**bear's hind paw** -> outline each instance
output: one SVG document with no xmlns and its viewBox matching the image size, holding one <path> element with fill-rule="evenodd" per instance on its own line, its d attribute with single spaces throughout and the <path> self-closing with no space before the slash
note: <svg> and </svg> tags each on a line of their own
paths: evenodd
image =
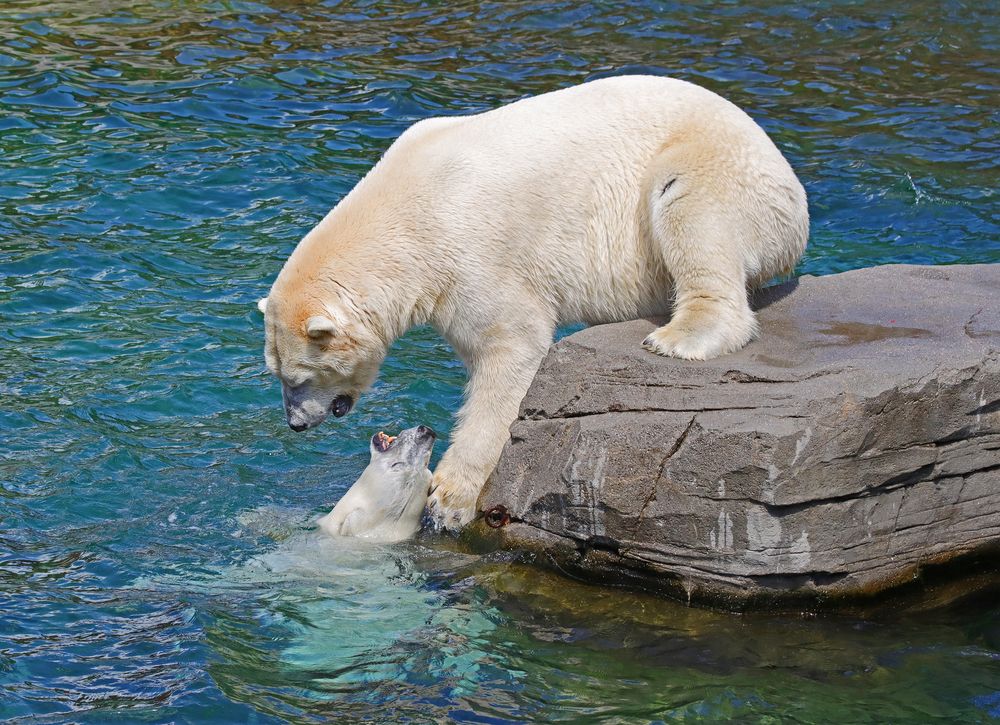
<svg viewBox="0 0 1000 725">
<path fill-rule="evenodd" d="M 757 335 L 756 319 L 747 309 L 747 315 L 738 317 L 730 316 L 722 316 L 712 319 L 707 316 L 679 315 L 669 323 L 658 328 L 648 335 L 641 345 L 646 349 L 660 355 L 690 360 L 707 360 L 739 350 Z"/>
</svg>

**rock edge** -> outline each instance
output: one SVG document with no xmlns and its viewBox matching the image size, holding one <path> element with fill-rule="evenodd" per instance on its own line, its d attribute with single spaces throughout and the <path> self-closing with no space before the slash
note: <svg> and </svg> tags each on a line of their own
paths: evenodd
<svg viewBox="0 0 1000 725">
<path fill-rule="evenodd" d="M 821 277 L 805 277 L 761 291 L 755 299 L 763 335 L 738 353 L 702 363 L 659 358 L 640 349 L 641 340 L 660 321 L 642 320 L 586 328 L 553 345 L 534 379 L 498 464 L 478 501 L 482 512 L 502 505 L 511 522 L 493 531 L 480 518 L 472 532 L 494 546 L 535 551 L 550 565 L 587 580 L 654 590 L 689 601 L 736 609 L 764 606 L 835 603 L 865 598 L 915 581 L 927 567 L 957 561 L 995 562 L 1000 548 L 1000 265 L 927 267 L 892 265 Z"/>
</svg>

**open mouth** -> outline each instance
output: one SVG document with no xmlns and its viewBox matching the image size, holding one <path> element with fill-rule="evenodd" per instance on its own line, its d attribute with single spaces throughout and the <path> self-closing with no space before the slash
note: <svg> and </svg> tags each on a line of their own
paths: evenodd
<svg viewBox="0 0 1000 725">
<path fill-rule="evenodd" d="M 381 452 L 386 452 L 396 439 L 396 436 L 389 436 L 380 430 L 372 439 L 372 445 Z"/>
<path fill-rule="evenodd" d="M 329 409 L 331 414 L 337 417 L 342 417 L 350 411 L 353 405 L 353 399 L 347 395 L 338 395 L 332 402 Z"/>
</svg>

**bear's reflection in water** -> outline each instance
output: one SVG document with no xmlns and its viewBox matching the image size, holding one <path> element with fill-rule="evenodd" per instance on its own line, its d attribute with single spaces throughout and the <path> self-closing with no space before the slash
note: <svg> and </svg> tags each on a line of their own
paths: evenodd
<svg viewBox="0 0 1000 725">
<path fill-rule="evenodd" d="M 352 537 L 331 537 L 316 526 L 315 516 L 308 512 L 264 506 L 239 515 L 237 537 L 260 540 L 268 550 L 192 582 L 188 577 L 182 585 L 240 612 L 244 618 L 249 604 L 255 624 L 275 628 L 273 642 L 281 642 L 280 650 L 269 654 L 276 659 L 275 665 L 351 682 L 395 676 L 383 670 L 402 657 L 388 656 L 387 650 L 431 637 L 432 622 L 447 612 L 447 599 L 466 586 L 467 568 L 479 561 L 479 557 L 432 547 L 418 541 L 387 543 Z M 161 582 L 173 588 L 181 582 Z"/>
<path fill-rule="evenodd" d="M 758 693 L 763 711 L 773 706 L 764 700 L 783 692 L 789 672 L 795 673 L 797 693 L 820 712 L 829 706 L 843 708 L 847 721 L 861 719 L 867 705 L 856 697 L 858 688 L 879 690 L 896 681 L 911 686 L 918 701 L 925 691 L 921 642 L 932 642 L 937 656 L 948 654 L 955 673 L 936 671 L 936 678 L 960 683 L 963 691 L 980 692 L 985 685 L 975 681 L 975 656 L 995 656 L 995 643 L 971 652 L 961 616 L 891 613 L 892 627 L 867 616 L 810 617 L 793 614 L 733 615 L 699 609 L 648 595 L 583 584 L 531 565 L 526 556 L 501 551 L 479 557 L 443 548 L 457 545 L 448 537 L 389 544 L 326 536 L 316 530 L 313 513 L 263 507 L 241 514 L 236 534 L 259 552 L 244 561 L 192 579 L 190 575 L 144 587 L 144 595 L 184 600 L 203 624 L 197 635 L 214 653 L 209 675 L 220 688 L 270 713 L 277 697 L 291 713 L 307 713 L 325 721 L 386 720 L 386 705 L 413 707 L 414 721 L 448 720 L 452 697 L 467 697 L 498 712 L 521 712 L 524 694 L 543 702 L 555 681 L 574 697 L 569 715 L 587 713 L 628 692 L 656 691 L 670 702 L 698 702 L 710 715 L 728 712 L 732 703 L 718 692 Z M 926 697 L 913 707 L 934 705 Z"/>
</svg>

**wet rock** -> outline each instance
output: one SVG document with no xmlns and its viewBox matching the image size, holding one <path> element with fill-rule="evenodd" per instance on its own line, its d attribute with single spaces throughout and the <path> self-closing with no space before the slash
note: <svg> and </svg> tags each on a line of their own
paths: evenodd
<svg viewBox="0 0 1000 725">
<path fill-rule="evenodd" d="M 737 354 L 705 362 L 672 361 L 644 352 L 639 345 L 655 322 L 643 320 L 588 328 L 553 345 L 527 395 L 496 470 L 480 498 L 481 510 L 504 506 L 510 520 L 495 531 L 478 521 L 476 530 L 503 546 L 533 550 L 557 568 L 587 579 L 657 590 L 689 600 L 736 608 L 760 605 L 844 602 L 913 582 L 931 567 L 953 560 L 995 562 L 1000 548 L 1000 265 L 925 267 L 893 265 L 816 278 L 807 277 L 760 292 L 755 301 L 764 334 Z"/>
</svg>

